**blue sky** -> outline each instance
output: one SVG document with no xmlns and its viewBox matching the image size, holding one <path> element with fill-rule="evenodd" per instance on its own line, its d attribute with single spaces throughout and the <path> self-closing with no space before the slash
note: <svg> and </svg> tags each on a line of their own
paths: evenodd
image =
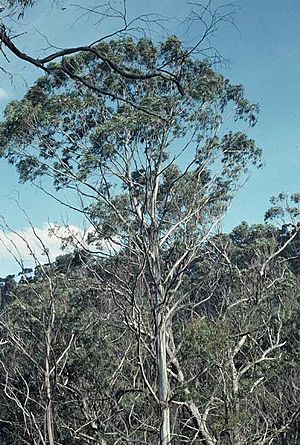
<svg viewBox="0 0 300 445">
<path fill-rule="evenodd" d="M 239 0 L 236 4 L 235 24 L 238 29 L 228 24 L 222 24 L 213 42 L 228 62 L 219 68 L 232 82 L 244 84 L 248 98 L 260 105 L 259 123 L 249 133 L 263 149 L 265 165 L 263 170 L 253 171 L 251 177 L 234 201 L 224 223 L 225 228 L 233 227 L 243 220 L 253 223 L 261 223 L 270 197 L 282 191 L 291 192 L 299 192 L 300 178 L 300 32 L 300 0 Z M 48 0 L 28 13 L 22 23 L 25 35 L 16 40 L 19 45 L 32 54 L 41 56 L 40 47 L 47 47 L 47 43 L 41 34 L 46 35 L 51 43 L 59 47 L 86 43 L 112 30 L 112 22 L 95 24 L 96 19 L 86 15 L 80 18 L 80 11 L 67 0 L 62 0 L 53 7 L 52 2 Z M 1 158 L 0 163 L 0 172 L 2 183 L 0 198 L 1 213 L 14 230 L 26 229 L 28 222 L 16 204 L 15 199 L 19 200 L 21 206 L 25 208 L 33 224 L 40 229 L 46 229 L 46 223 L 68 219 L 69 223 L 79 224 L 79 219 L 74 215 L 67 215 L 66 210 L 29 185 L 20 185 L 13 169 Z M 41 75 L 39 71 L 11 57 L 10 64 L 6 64 L 1 53 L 1 66 L 5 66 L 10 72 L 15 74 L 13 85 L 7 75 L 0 73 L 0 111 L 12 99 L 21 97 L 26 89 L 24 78 L 30 86 L 35 78 Z M 184 0 L 128 0 L 128 9 L 137 15 L 141 13 L 158 13 L 168 17 L 183 18 L 188 13 L 188 6 Z M 8 272 L 12 266 L 8 259 L 0 254 L 0 276 Z M 182 32 L 183 26 L 168 24 L 171 32 Z M 77 2 L 84 5 L 97 2 L 81 0 Z M 197 32 L 197 29 L 192 29 L 190 33 Z M 159 38 L 159 32 L 153 36 Z M 220 0 L 214 3 L 222 4 Z M 66 7 L 62 12 L 61 6 Z M 20 25 L 12 24 L 15 28 Z"/>
</svg>

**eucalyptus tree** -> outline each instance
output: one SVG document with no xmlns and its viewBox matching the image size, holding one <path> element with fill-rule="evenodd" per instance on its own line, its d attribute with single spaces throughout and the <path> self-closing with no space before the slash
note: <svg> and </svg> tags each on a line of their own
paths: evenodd
<svg viewBox="0 0 300 445">
<path fill-rule="evenodd" d="M 241 184 L 251 164 L 260 165 L 260 150 L 241 128 L 247 125 L 254 126 L 258 106 L 246 100 L 242 86 L 232 84 L 215 70 L 209 60 L 194 60 L 175 36 L 157 45 L 145 38 L 137 42 L 127 39 L 99 43 L 90 51 L 85 51 L 51 65 L 45 76 L 37 80 L 22 99 L 8 104 L 0 128 L 0 142 L 2 153 L 18 170 L 21 181 L 35 181 L 50 176 L 56 189 L 70 189 L 77 193 L 83 206 L 77 209 L 84 214 L 92 226 L 90 241 L 98 253 L 104 245 L 103 255 L 115 257 L 114 268 L 107 266 L 105 285 L 123 314 L 124 322 L 137 339 L 137 365 L 150 399 L 156 404 L 158 415 L 152 426 L 159 431 L 159 444 L 166 445 L 172 440 L 190 441 L 192 432 L 183 433 L 176 422 L 180 400 L 176 400 L 176 386 L 185 384 L 183 369 L 179 361 L 173 330 L 177 313 L 187 304 L 192 306 L 191 289 L 184 285 L 189 278 L 189 268 L 197 258 L 204 243 L 218 230 L 219 224 L 234 194 Z M 186 416 L 195 423 L 193 440 L 212 445 L 218 440 L 207 424 L 209 411 L 202 414 L 190 392 L 184 403 Z M 162 70 L 161 75 L 149 76 L 140 83 L 140 75 L 158 68 Z M 180 79 L 180 87 L 164 71 L 163 66 L 171 67 L 173 76 Z M 147 429 L 144 425 L 143 434 L 139 433 L 138 440 L 148 442 Z M 127 258 L 127 267 L 116 259 L 121 255 Z M 134 75 L 124 76 L 128 66 L 133 67 Z M 148 359 L 154 366 L 145 366 Z M 231 123 L 235 130 L 227 130 Z M 133 402 L 132 411 L 137 409 Z"/>
<path fill-rule="evenodd" d="M 213 7 L 212 2 L 186 2 L 187 17 L 180 19 L 177 15 L 176 9 L 170 10 L 168 16 L 148 12 L 147 8 L 143 9 L 140 2 L 111 0 L 107 2 L 96 0 L 90 2 L 82 1 L 74 4 L 60 0 L 8 0 L 1 3 L 0 32 L 1 51 L 4 56 L 0 71 L 9 75 L 11 81 L 15 81 L 9 62 L 13 59 L 46 73 L 50 73 L 54 76 L 64 75 L 95 91 L 95 85 L 89 84 L 83 73 L 74 75 L 73 71 L 67 64 L 61 63 L 66 56 L 80 53 L 93 54 L 93 58 L 98 58 L 98 67 L 107 66 L 115 73 L 127 79 L 133 79 L 142 83 L 153 78 L 164 78 L 170 80 L 183 95 L 180 72 L 174 70 L 174 60 L 166 61 L 162 65 L 144 66 L 138 72 L 128 59 L 126 66 L 109 56 L 106 52 L 101 50 L 98 44 L 103 41 L 109 43 L 111 38 L 124 38 L 130 36 L 137 42 L 140 37 L 165 36 L 173 35 L 169 29 L 177 29 L 181 28 L 186 40 L 185 47 L 186 55 L 193 55 L 204 54 L 214 62 L 223 60 L 221 55 L 214 46 L 211 40 L 222 22 L 233 25 L 233 18 L 235 10 L 232 4 Z M 63 16 L 65 28 L 78 26 L 78 31 L 82 34 L 79 22 L 88 27 L 90 36 L 88 42 L 83 38 L 78 40 L 78 33 L 74 38 L 74 44 L 65 42 L 63 37 L 57 45 L 52 44 L 50 34 L 44 35 L 44 29 L 37 30 L 31 26 L 31 12 L 38 11 L 39 19 L 46 19 L 54 10 Z M 111 92 L 105 86 L 99 84 L 97 88 L 99 93 L 110 96 Z M 39 53 L 43 53 L 43 57 L 36 55 L 36 48 L 37 44 Z M 29 34 L 36 35 L 30 41 Z M 118 99 L 122 101 L 122 97 L 115 93 Z M 197 30 L 192 33 L 191 28 Z M 140 11 L 139 16 L 135 11 Z"/>
<path fill-rule="evenodd" d="M 119 348 L 115 348 L 114 344 L 118 341 L 119 347 L 122 329 L 118 328 L 118 320 L 114 319 L 115 327 L 114 331 L 107 322 L 109 315 L 107 301 L 98 288 L 99 298 L 91 298 L 99 285 L 90 277 L 82 264 L 80 269 L 74 265 L 74 260 L 70 261 L 70 270 L 61 273 L 62 259 L 50 265 L 37 265 L 33 279 L 29 281 L 25 279 L 15 286 L 11 300 L 6 302 L 2 310 L 0 322 L 1 342 L 0 361 L 1 370 L 0 385 L 0 435 L 2 443 L 13 445 L 22 444 L 42 445 L 95 443 L 106 444 L 104 437 L 107 429 L 112 432 L 108 425 L 120 423 L 116 401 L 122 398 L 122 390 L 114 388 L 113 384 L 117 370 L 121 372 L 122 366 L 118 361 Z M 117 382 L 125 387 L 126 381 Z"/>
<path fill-rule="evenodd" d="M 189 382 L 193 381 L 189 391 L 196 391 L 201 388 L 204 398 L 202 405 L 211 415 L 208 421 L 212 430 L 219 433 L 219 443 L 250 444 L 294 443 L 294 428 L 299 418 L 299 389 L 297 384 L 299 372 L 297 321 L 299 308 L 299 277 L 294 273 L 293 263 L 294 255 L 289 255 L 289 247 L 294 241 L 293 233 L 282 242 L 281 230 L 271 225 L 258 225 L 250 227 L 244 222 L 228 235 L 220 235 L 207 241 L 214 246 L 214 250 L 205 249 L 205 257 L 200 258 L 194 265 L 193 280 L 200 281 L 202 298 L 208 298 L 207 302 L 197 309 L 199 316 L 193 318 L 184 331 L 180 352 L 186 359 L 186 371 Z M 206 269 L 208 264 L 212 265 L 209 278 Z"/>
</svg>

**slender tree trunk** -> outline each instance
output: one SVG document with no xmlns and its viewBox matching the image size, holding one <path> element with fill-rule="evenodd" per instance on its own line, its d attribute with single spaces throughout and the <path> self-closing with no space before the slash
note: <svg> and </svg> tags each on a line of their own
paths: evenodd
<svg viewBox="0 0 300 445">
<path fill-rule="evenodd" d="M 52 404 L 52 393 L 50 375 L 50 352 L 51 354 L 50 345 L 51 340 L 49 331 L 47 332 L 46 339 L 47 344 L 46 349 L 45 372 L 45 388 L 47 401 L 45 417 L 46 417 L 46 428 L 48 441 L 49 445 L 54 445 L 53 419 Z"/>
<path fill-rule="evenodd" d="M 164 287 L 162 283 L 161 268 L 160 253 L 159 244 L 157 238 L 157 231 L 155 227 L 152 234 L 152 255 L 151 274 L 154 280 L 154 313 L 156 329 L 156 361 L 157 373 L 158 395 L 161 413 L 160 434 L 160 440 L 159 445 L 169 445 L 171 441 L 170 413 L 169 402 L 170 395 L 168 374 L 167 365 L 167 354 L 168 328 L 165 317 L 166 309 L 166 297 Z"/>
<path fill-rule="evenodd" d="M 45 426 L 46 432 L 46 440 L 47 444 L 51 445 L 55 445 L 54 433 L 53 412 L 52 397 L 51 370 L 51 356 L 52 334 L 55 316 L 55 311 L 53 298 L 52 291 L 52 282 L 51 287 L 50 295 L 51 301 L 48 309 L 49 311 L 47 315 L 47 324 L 45 332 L 46 351 L 45 362 L 45 370 L 44 375 L 46 398 Z"/>
<path fill-rule="evenodd" d="M 167 367 L 167 357 L 166 344 L 167 340 L 166 325 L 164 316 L 158 308 L 157 323 L 157 362 L 158 384 L 159 397 L 161 412 L 160 439 L 160 445 L 169 445 L 171 440 L 170 423 L 169 394 L 169 385 Z"/>
</svg>

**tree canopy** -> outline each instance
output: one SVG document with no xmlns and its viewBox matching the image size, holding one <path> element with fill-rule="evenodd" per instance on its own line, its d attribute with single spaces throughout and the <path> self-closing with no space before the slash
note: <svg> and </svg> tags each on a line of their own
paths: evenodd
<svg viewBox="0 0 300 445">
<path fill-rule="evenodd" d="M 134 443 L 229 445 L 298 444 L 299 397 L 297 385 L 299 362 L 297 329 L 299 306 L 298 285 L 299 277 L 292 255 L 298 257 L 298 195 L 291 196 L 293 206 L 288 205 L 288 197 L 274 198 L 267 218 L 291 217 L 293 222 L 279 229 L 270 224 L 250 226 L 245 222 L 228 234 L 221 233 L 220 222 L 232 200 L 253 166 L 261 166 L 261 150 L 246 133 L 256 122 L 258 106 L 247 100 L 242 86 L 233 84 L 217 71 L 212 61 L 189 53 L 177 37 L 173 36 L 157 44 L 148 39 L 125 38 L 99 42 L 91 47 L 48 59 L 44 76 L 38 79 L 21 100 L 10 102 L 0 125 L 0 153 L 16 167 L 22 182 L 51 178 L 55 190 L 70 189 L 80 199 L 77 208 L 91 225 L 87 243 L 77 244 L 75 252 L 46 265 L 39 264 L 33 277 L 18 284 L 12 279 L 10 288 L 2 286 L 5 308 L 1 322 L 3 337 L 1 403 L 8 413 L 1 419 L 3 440 L 10 444 L 93 444 L 110 445 Z"/>
</svg>

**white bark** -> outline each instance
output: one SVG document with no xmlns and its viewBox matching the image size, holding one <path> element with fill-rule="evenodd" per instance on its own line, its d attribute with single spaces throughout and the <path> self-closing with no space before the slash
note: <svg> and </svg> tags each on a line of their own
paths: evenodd
<svg viewBox="0 0 300 445">
<path fill-rule="evenodd" d="M 169 385 L 167 367 L 167 359 L 166 344 L 167 340 L 166 335 L 166 323 L 164 317 L 161 313 L 158 313 L 157 320 L 157 362 L 158 384 L 159 399 L 161 411 L 160 439 L 160 445 L 169 445 L 171 440 L 170 421 L 169 394 Z"/>
</svg>

